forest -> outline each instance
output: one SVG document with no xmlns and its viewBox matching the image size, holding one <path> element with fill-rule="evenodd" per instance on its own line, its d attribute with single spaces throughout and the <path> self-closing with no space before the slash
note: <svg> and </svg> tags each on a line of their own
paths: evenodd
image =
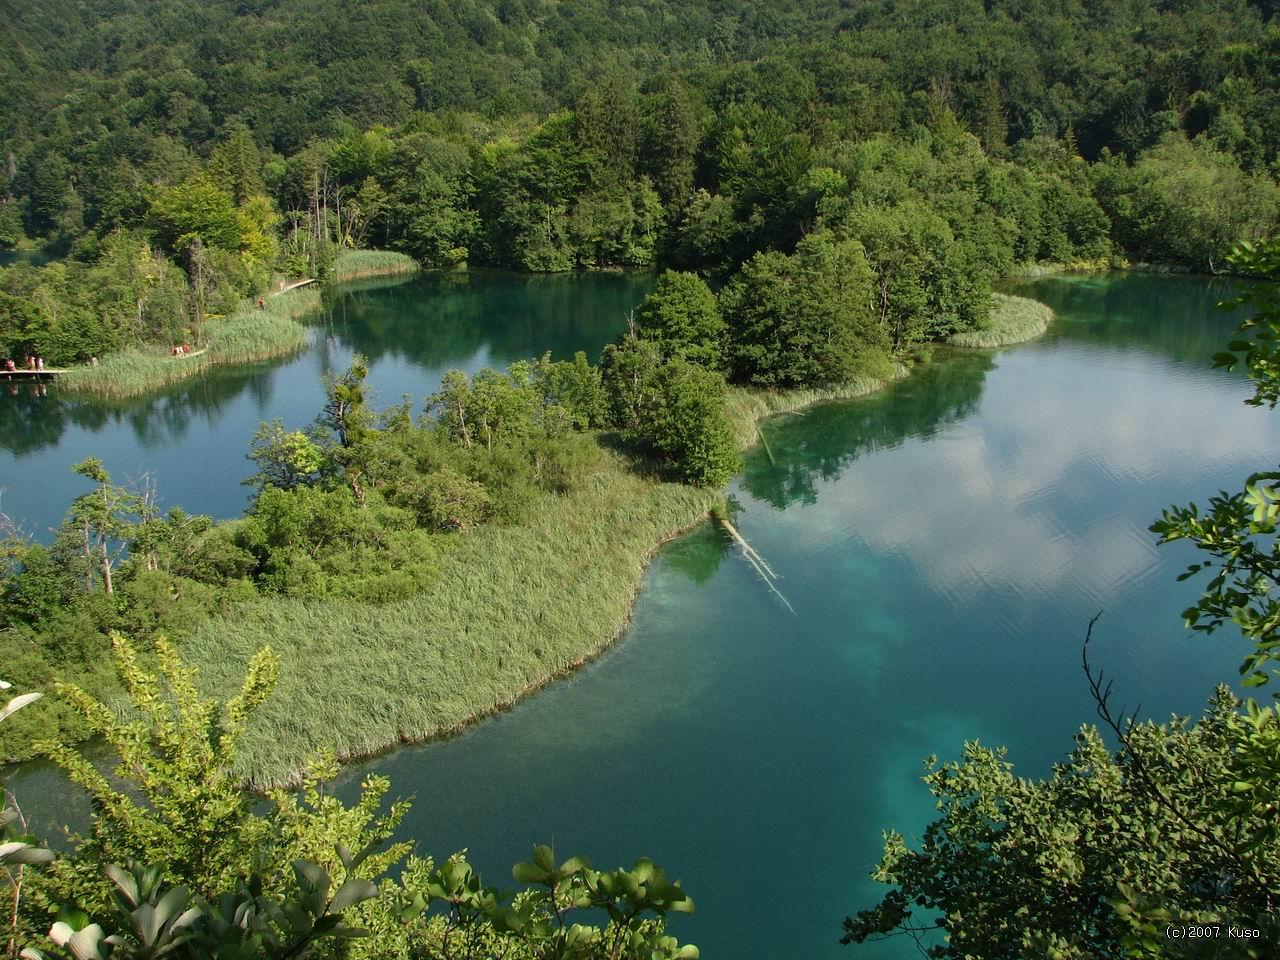
<svg viewBox="0 0 1280 960">
<path fill-rule="evenodd" d="M 728 511 L 716 492 L 736 473 L 759 416 L 816 397 L 861 393 L 928 359 L 933 343 L 993 345 L 1044 330 L 1044 312 L 994 292 L 998 281 L 1026 270 L 1144 267 L 1263 280 L 1245 296 L 1255 316 L 1216 362 L 1248 369 L 1260 404 L 1274 406 L 1280 155 L 1280 31 L 1271 2 L 1224 0 L 717 2 L 310 0 L 0 0 L 1 250 L 53 259 L 0 267 L 0 358 L 38 354 L 57 366 L 110 358 L 276 321 L 254 303 L 290 278 L 333 282 L 414 262 L 429 270 L 653 269 L 656 285 L 601 357 L 532 357 L 505 370 L 450 374 L 425 404 L 372 408 L 363 357 L 326 383 L 326 402 L 306 429 L 264 422 L 248 450 L 254 499 L 244 517 L 226 522 L 159 507 L 155 488 L 120 485 L 93 456 L 74 467 L 86 484 L 49 543 L 1 530 L 0 674 L 22 694 L 0 712 L 3 759 L 48 755 L 96 800 L 93 830 L 72 856 L 54 856 L 8 807 L 2 816 L 6 957 L 71 956 L 690 958 L 698 952 L 666 935 L 664 918 L 693 904 L 652 862 L 605 872 L 541 846 L 513 871 L 520 894 L 483 885 L 461 854 L 438 863 L 391 841 L 404 806 L 378 812 L 390 785 L 375 778 L 351 808 L 324 793 L 334 757 L 298 766 L 342 705 L 288 677 L 289 665 L 334 651 L 260 649 L 262 635 L 335 634 L 373 608 L 384 636 L 364 641 L 383 654 L 415 630 L 468 639 L 423 656 L 385 696 L 424 730 L 445 729 L 492 709 L 493 690 L 458 664 L 480 660 L 511 690 L 543 682 L 625 621 L 636 565 L 666 533 Z M 940 814 L 917 851 L 892 833 L 876 876 L 894 889 L 844 922 L 846 943 L 946 928 L 934 957 L 1184 957 L 1156 935 L 1166 918 L 1249 920 L 1277 939 L 1277 713 L 1221 691 L 1198 726 L 1111 723 L 1120 751 L 1087 734 L 1050 780 L 1016 780 L 1000 754 L 974 749 L 929 776 Z M 1209 509 L 1171 508 L 1152 529 L 1164 540 L 1192 540 L 1219 568 L 1185 622 L 1200 631 L 1235 622 L 1253 646 L 1241 674 L 1259 687 L 1274 676 L 1276 475 L 1259 475 Z M 531 559 L 575 573 L 576 591 L 514 641 L 501 605 L 536 606 Z M 132 786 L 105 780 L 75 746 L 93 736 L 120 756 Z M 383 739 L 386 717 L 343 717 L 343 747 Z M 292 709 L 296 741 L 252 734 L 249 717 L 274 719 Z M 193 668 L 229 695 L 207 700 Z"/>
<path fill-rule="evenodd" d="M 0 272 L 0 355 L 40 354 L 60 365 L 146 342 L 201 341 L 207 317 L 227 316 L 276 276 L 326 275 L 336 250 L 372 246 L 403 252 L 431 269 L 485 264 L 533 271 L 657 266 L 696 271 L 716 283 L 764 275 L 755 255 L 793 255 L 801 238 L 823 232 L 861 245 L 892 349 L 983 324 L 991 281 L 1022 265 L 1154 263 L 1187 271 L 1224 272 L 1233 242 L 1262 237 L 1275 225 L 1279 41 L 1265 6 L 1239 2 L 1071 4 L 692 5 L 605 7 L 590 3 L 415 4 L 382 0 L 336 22 L 330 4 L 285 0 L 275 3 L 81 4 L 61 18 L 23 7 L 8 19 L 0 143 L 6 162 L 0 245 L 42 248 L 63 257 L 47 267 L 11 266 Z"/>
</svg>

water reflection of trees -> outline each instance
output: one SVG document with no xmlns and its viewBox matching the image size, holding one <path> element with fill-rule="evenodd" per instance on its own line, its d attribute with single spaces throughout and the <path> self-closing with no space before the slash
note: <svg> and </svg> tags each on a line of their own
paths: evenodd
<svg viewBox="0 0 1280 960">
<path fill-rule="evenodd" d="M 995 365 L 991 351 L 958 353 L 917 370 L 910 378 L 890 386 L 882 393 L 852 401 L 820 405 L 799 415 L 784 417 L 765 424 L 763 429 L 774 460 L 759 445 L 747 456 L 741 486 L 754 497 L 781 509 L 795 503 L 815 503 L 818 483 L 837 479 L 852 461 L 869 452 L 895 447 L 908 438 L 929 439 L 945 425 L 962 420 L 976 410 L 988 371 Z"/>
<path fill-rule="evenodd" d="M 431 367 L 463 366 L 478 353 L 486 352 L 497 365 L 550 350 L 559 357 L 584 349 L 592 359 L 625 328 L 627 315 L 651 287 L 652 276 L 640 273 L 612 274 L 526 275 L 482 271 L 423 275 L 411 282 L 388 288 L 340 290 L 330 304 L 323 325 L 327 335 L 375 360 L 388 355 Z"/>
<path fill-rule="evenodd" d="M 390 355 L 429 367 L 461 366 L 484 350 L 495 366 L 550 350 L 562 356 L 584 348 L 592 358 L 625 327 L 627 314 L 649 289 L 653 278 L 649 274 L 525 275 L 481 271 L 424 275 L 406 282 L 403 278 L 345 286 L 327 293 L 327 312 L 315 322 L 327 336 L 374 359 Z M 193 379 L 148 396 L 126 400 L 106 400 L 59 393 L 54 383 L 41 393 L 38 385 L 0 383 L 0 447 L 18 457 L 57 444 L 69 427 L 94 432 L 126 426 L 144 448 L 159 447 L 183 438 L 197 422 L 216 422 L 232 402 L 248 392 L 260 408 L 266 405 L 276 383 L 275 372 L 286 360 L 243 367 L 214 368 Z"/>
<path fill-rule="evenodd" d="M 1110 275 L 1056 276 L 1009 284 L 1009 292 L 1031 297 L 1049 305 L 1060 316 L 1052 334 L 1080 341 L 1118 347 L 1135 346 L 1180 361 L 1208 366 L 1210 355 L 1222 350 L 1240 318 L 1216 309 L 1216 303 L 1234 295 L 1236 288 L 1222 279 L 1200 276 L 1173 276 L 1145 274 L 1114 274 Z"/>
<path fill-rule="evenodd" d="M 717 571 L 731 548 L 732 542 L 716 522 L 708 521 L 689 533 L 666 546 L 663 551 L 664 564 L 700 586 L 705 585 Z"/>
<path fill-rule="evenodd" d="M 19 384 L 16 394 L 6 382 L 0 400 L 0 446 L 18 458 L 45 447 L 56 445 L 70 426 L 94 433 L 126 425 L 143 448 L 161 447 L 185 436 L 196 422 L 217 421 L 228 406 L 247 391 L 263 406 L 273 391 L 273 372 L 278 362 L 245 367 L 214 369 L 153 395 L 125 400 L 104 400 L 59 393 L 55 383 L 42 394 L 27 384 Z"/>
</svg>

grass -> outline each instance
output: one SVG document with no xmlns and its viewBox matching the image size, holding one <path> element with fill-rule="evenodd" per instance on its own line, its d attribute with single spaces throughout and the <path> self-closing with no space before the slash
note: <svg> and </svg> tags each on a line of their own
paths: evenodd
<svg viewBox="0 0 1280 960">
<path fill-rule="evenodd" d="M 1022 297 L 994 293 L 990 325 L 985 329 L 955 334 L 947 340 L 950 344 L 963 347 L 983 347 L 988 348 L 1020 343 L 1037 337 L 1044 333 L 1053 318 L 1053 311 L 1047 306 L 1037 301 Z"/>
<path fill-rule="evenodd" d="M 130 348 L 104 356 L 96 367 L 83 365 L 72 368 L 57 381 L 61 387 L 111 398 L 124 398 L 140 395 L 189 378 L 214 365 L 254 362 L 291 353 L 306 345 L 309 329 L 297 321 L 297 317 L 320 307 L 320 293 L 313 287 L 303 287 L 266 300 L 262 310 L 252 301 L 247 301 L 233 314 L 208 325 L 208 349 L 182 358 L 173 357 L 165 346 L 155 345 Z"/>
<path fill-rule="evenodd" d="M 1130 269 L 1131 265 L 1120 255 L 1089 260 L 1063 261 L 1045 261 L 1027 262 L 1015 266 L 1008 276 L 1015 278 L 1034 278 L 1069 273 L 1096 273 Z"/>
<path fill-rule="evenodd" d="M 777 390 L 730 386 L 726 412 L 740 449 L 750 448 L 760 438 L 758 422 L 772 416 L 794 412 L 817 403 L 850 399 L 873 392 L 885 386 L 886 380 L 865 375 L 841 385 L 822 388 Z M 906 375 L 906 368 L 898 367 L 895 372 L 897 377 Z"/>
<path fill-rule="evenodd" d="M 371 277 L 408 274 L 417 272 L 420 266 L 414 259 L 404 254 L 389 251 L 371 250 L 344 250 L 337 255 L 333 270 L 333 279 L 337 282 L 344 282 Z"/>
<path fill-rule="evenodd" d="M 214 365 L 255 362 L 287 355 L 303 347 L 309 338 L 309 329 L 296 318 L 321 306 L 319 290 L 312 284 L 267 298 L 261 310 L 254 299 L 246 300 L 236 312 L 208 326 L 209 349 L 183 358 L 174 358 L 166 345 L 149 345 L 127 348 L 102 357 L 97 366 L 78 365 L 59 378 L 59 385 L 69 390 L 90 393 L 113 399 L 135 397 L 187 379 Z M 351 250 L 340 253 L 334 265 L 335 283 L 380 276 L 403 275 L 417 271 L 418 263 L 405 255 L 388 251 Z"/>
<path fill-rule="evenodd" d="M 457 537 L 430 589 L 412 599 L 383 605 L 269 599 L 257 600 L 202 625 L 182 646 L 210 689 L 224 695 L 233 690 L 249 657 L 268 640 L 282 660 L 280 685 L 250 728 L 238 759 L 238 771 L 256 789 L 295 782 L 307 758 L 322 748 L 334 748 L 342 760 L 378 753 L 398 744 L 446 736 L 517 701 L 604 651 L 625 629 L 648 562 L 662 544 L 703 521 L 720 499 L 719 493 L 637 477 L 620 455 L 601 447 L 597 466 L 582 488 L 567 496 L 550 495 L 525 525 L 481 527 Z M 757 420 L 819 402 L 862 395 L 884 383 L 870 377 L 825 390 L 765 391 L 736 388 L 731 391 L 730 416 L 743 448 L 757 442 Z"/>
<path fill-rule="evenodd" d="M 182 645 L 186 657 L 218 693 L 234 689 L 249 657 L 268 640 L 283 660 L 279 686 L 253 723 L 238 758 L 239 771 L 255 787 L 292 782 L 306 758 L 322 747 L 334 747 L 342 760 L 369 755 L 399 743 L 442 736 L 503 708 L 598 654 L 624 630 L 647 563 L 662 543 L 701 521 L 718 499 L 717 492 L 655 482 L 633 475 L 617 455 L 602 449 L 599 468 L 579 491 L 567 497 L 550 495 L 532 520 L 522 525 L 482 527 L 458 537 L 431 589 L 409 600 L 382 605 L 270 600 L 246 603 L 231 616 L 208 621 Z"/>
<path fill-rule="evenodd" d="M 446 736 L 512 704 L 601 653 L 625 630 L 648 563 L 662 544 L 703 521 L 720 500 L 719 493 L 637 477 L 620 455 L 601 446 L 598 463 L 581 488 L 568 496 L 550 495 L 523 525 L 481 527 L 453 538 L 434 584 L 412 599 L 381 605 L 261 598 L 204 623 L 182 644 L 187 661 L 200 670 L 206 689 L 224 696 L 237 689 L 247 660 L 268 641 L 282 660 L 279 685 L 247 732 L 236 761 L 238 773 L 255 788 L 294 783 L 308 759 L 321 749 L 333 749 L 343 761 L 376 754 L 400 744 Z M 759 440 L 758 421 L 823 401 L 849 398 L 876 391 L 885 381 L 869 377 L 827 389 L 778 391 L 731 388 L 727 411 L 741 448 Z M 996 302 L 992 329 L 1028 319 L 1027 303 L 1040 309 L 1034 315 L 1047 323 L 1047 307 L 1007 296 Z"/>
</svg>

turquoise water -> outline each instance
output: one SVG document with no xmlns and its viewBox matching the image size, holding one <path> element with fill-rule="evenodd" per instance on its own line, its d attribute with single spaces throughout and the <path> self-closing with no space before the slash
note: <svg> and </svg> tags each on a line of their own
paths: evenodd
<svg viewBox="0 0 1280 960">
<path fill-rule="evenodd" d="M 324 313 L 314 318 L 310 346 L 291 359 L 244 367 L 218 369 L 157 394 L 122 402 L 101 402 L 58 392 L 57 385 L 0 384 L 0 508 L 31 533 L 44 538 L 85 485 L 70 472 L 71 465 L 90 455 L 101 457 L 117 481 L 152 473 L 164 502 L 222 519 L 240 514 L 249 492 L 239 482 L 254 471 L 244 455 L 260 421 L 281 418 L 292 430 L 310 424 L 323 404 L 322 375 L 346 369 L 355 350 L 368 355 L 375 403 L 390 405 L 410 394 L 420 410 L 422 398 L 436 390 L 446 370 L 498 367 L 549 351 L 559 359 L 584 349 L 593 359 L 625 326 L 627 313 L 648 291 L 652 278 L 644 273 L 537 276 L 481 271 L 425 275 L 406 282 L 347 287 L 330 296 Z"/>
<path fill-rule="evenodd" d="M 1216 681 L 1235 676 L 1239 640 L 1189 637 L 1176 618 L 1197 588 L 1173 582 L 1188 554 L 1154 546 L 1146 527 L 1165 504 L 1206 497 L 1275 458 L 1280 416 L 1243 406 L 1247 383 L 1207 365 L 1234 325 L 1212 308 L 1229 291 L 1204 279 L 1133 277 L 1043 279 L 1017 288 L 1054 306 L 1059 320 L 1039 341 L 999 351 L 953 352 L 878 395 L 773 420 L 763 427 L 775 462 L 756 449 L 730 488 L 738 528 L 772 564 L 791 610 L 772 597 L 719 531 L 706 525 L 665 548 L 648 573 L 630 631 L 604 659 L 453 740 L 399 751 L 347 770 L 339 789 L 348 795 L 371 769 L 390 775 L 394 793 L 417 797 L 402 832 L 438 856 L 466 846 L 490 883 L 510 885 L 509 865 L 541 841 L 607 866 L 650 855 L 683 879 L 699 908 L 673 925 L 709 958 L 915 957 L 910 943 L 840 948 L 840 919 L 879 897 L 871 872 L 885 827 L 918 836 L 932 812 L 919 776 L 927 754 L 954 757 L 967 737 L 1007 745 L 1020 773 L 1042 775 L 1093 713 L 1078 663 L 1087 618 L 1104 609 L 1093 655 L 1117 679 L 1117 697 L 1151 716 L 1197 711 Z M 347 293 L 320 323 L 315 345 L 296 360 L 246 371 L 227 371 L 141 404 L 110 407 L 68 402 L 0 404 L 0 481 L 42 522 L 52 522 L 68 497 L 50 480 L 82 455 L 105 452 L 113 469 L 154 469 L 172 502 L 225 517 L 242 505 L 243 449 L 259 418 L 305 423 L 318 407 L 322 371 L 341 368 L 357 346 L 374 358 L 372 380 L 385 402 L 429 392 L 447 366 L 477 367 L 551 350 L 595 352 L 618 331 L 648 281 L 638 277 L 561 278 L 545 282 L 483 274 L 461 284 L 429 278 L 396 288 Z M 51 781 L 31 768 L 11 786 L 29 797 Z"/>
<path fill-rule="evenodd" d="M 757 449 L 729 493 L 740 508 L 734 523 L 771 564 L 794 614 L 769 594 L 718 531 L 708 526 L 666 548 L 651 569 L 628 635 L 606 658 L 514 709 L 449 742 L 409 748 L 351 769 L 344 790 L 368 770 L 389 775 L 396 793 L 417 795 L 403 832 L 438 854 L 466 846 L 491 883 L 510 884 L 509 866 L 535 842 L 553 842 L 561 854 L 583 852 L 603 867 L 650 855 L 684 880 L 699 909 L 674 925 L 709 958 L 914 957 L 909 941 L 853 949 L 838 946 L 841 918 L 878 898 L 870 878 L 885 827 L 918 836 L 932 811 L 919 777 L 927 754 L 955 757 L 965 738 L 1006 745 L 1021 774 L 1043 775 L 1093 713 L 1080 668 L 1080 645 L 1089 616 L 1104 609 L 1094 656 L 1117 679 L 1118 697 L 1151 716 L 1197 711 L 1217 680 L 1233 677 L 1241 650 L 1227 639 L 1190 638 L 1176 617 L 1196 588 L 1173 582 L 1186 554 L 1154 545 L 1146 527 L 1164 504 L 1205 497 L 1271 460 L 1280 438 L 1280 417 L 1242 406 L 1246 383 L 1207 367 L 1232 325 L 1211 308 L 1227 291 L 1203 280 L 1130 278 L 1042 280 L 1029 290 L 1059 311 L 1059 321 L 1041 341 L 1007 350 L 958 353 L 878 395 L 772 421 L 764 428 L 776 465 Z"/>
</svg>

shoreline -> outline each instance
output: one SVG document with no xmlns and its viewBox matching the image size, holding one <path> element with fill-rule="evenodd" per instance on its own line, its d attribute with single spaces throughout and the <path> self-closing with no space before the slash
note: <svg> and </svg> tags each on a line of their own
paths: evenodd
<svg viewBox="0 0 1280 960">
<path fill-rule="evenodd" d="M 626 572 L 625 583 L 614 583 L 611 594 L 596 593 L 587 617 L 566 618 L 562 632 L 535 630 L 524 635 L 531 649 L 558 644 L 564 648 L 556 659 L 531 673 L 513 675 L 500 658 L 488 660 L 482 700 L 450 688 L 442 704 L 407 704 L 393 694 L 360 696 L 349 712 L 326 708 L 326 696 L 342 699 L 344 688 L 310 682 L 317 677 L 352 677 L 358 669 L 361 689 L 381 690 L 405 674 L 422 670 L 419 659 L 453 650 L 458 658 L 476 655 L 475 624 L 499 616 L 503 633 L 520 635 L 523 605 L 502 602 L 508 599 L 499 588 L 480 598 L 470 596 L 462 626 L 439 633 L 432 631 L 431 613 L 448 605 L 449 586 L 437 584 L 419 596 L 395 605 L 409 610 L 411 626 L 405 627 L 403 611 L 360 605 L 269 601 L 207 625 L 181 645 L 189 664 L 200 668 L 204 689 L 222 696 L 235 690 L 244 663 L 267 637 L 298 637 L 300 642 L 272 647 L 282 660 L 280 686 L 263 707 L 262 723 L 250 725 L 236 772 L 254 792 L 298 786 L 307 758 L 320 749 L 331 749 L 342 764 L 372 759 L 402 747 L 445 740 L 505 711 L 599 658 L 626 635 L 650 566 L 664 545 L 709 521 L 723 493 L 639 479 L 617 466 L 607 484 L 622 488 L 622 498 L 640 491 L 643 515 L 596 524 L 605 541 L 632 539 L 625 556 L 613 558 Z M 867 396 L 910 374 L 902 365 L 890 379 L 865 377 L 839 387 L 785 391 L 732 388 L 728 412 L 741 450 L 759 443 L 761 422 L 821 404 Z M 532 525 L 539 550 L 527 565 L 529 580 L 545 595 L 574 588 L 580 581 L 568 576 L 554 556 L 558 548 L 568 555 L 575 551 L 568 542 L 546 547 L 547 535 L 582 521 L 580 502 L 592 494 L 582 491 L 552 505 Z M 521 531 L 499 528 L 462 547 L 441 579 L 460 573 L 471 581 L 489 583 L 485 570 L 486 539 L 521 538 Z M 290 607 L 309 621 L 317 621 L 347 639 L 338 655 L 304 624 L 283 625 Z M 381 734 L 351 729 L 356 711 L 383 713 Z M 389 633 L 394 653 L 411 658 L 385 665 L 386 684 L 368 668 L 392 651 L 379 650 Z M 379 641 L 364 648 L 360 625 L 381 618 Z M 398 723 L 386 713 L 418 714 L 419 723 Z M 669 491 L 678 499 L 673 516 L 663 497 Z M 313 717 L 308 707 L 312 702 L 329 716 Z M 648 536 L 637 536 L 636 526 L 653 530 Z M 288 742 L 301 734 L 307 743 Z M 503 651 L 520 653 L 511 643 Z"/>
<path fill-rule="evenodd" d="M 515 708 L 524 700 L 596 660 L 622 640 L 632 623 L 637 599 L 644 586 L 651 565 L 665 545 L 712 520 L 714 502 L 699 515 L 659 533 L 640 554 L 635 577 L 625 592 L 625 613 L 609 634 L 593 638 L 585 649 L 545 673 L 451 721 L 418 730 L 399 730 L 394 738 L 362 748 L 337 750 L 337 761 L 346 764 L 374 759 L 406 746 L 415 746 L 449 739 L 494 716 Z M 739 452 L 747 452 L 763 439 L 761 425 L 771 418 L 796 413 L 822 403 L 845 401 L 873 394 L 910 375 L 909 368 L 899 363 L 889 379 L 865 376 L 840 386 L 815 389 L 780 390 L 730 386 L 726 412 L 732 425 Z M 279 787 L 294 788 L 300 783 L 302 762 L 296 757 L 283 775 L 257 770 L 244 772 L 250 788 L 259 792 Z M 1015 345 L 1043 335 L 1055 316 L 1045 304 L 1027 298 L 996 294 L 1004 300 L 1016 300 L 1035 305 L 1043 315 L 1043 323 L 1028 336 L 1024 331 L 999 345 Z M 993 298 L 993 322 L 1002 302 Z M 723 500 L 721 492 L 705 491 L 718 502 Z"/>
<path fill-rule="evenodd" d="M 311 281 L 303 281 L 265 297 L 261 310 L 251 297 L 233 313 L 211 325 L 205 348 L 177 359 L 160 345 L 131 347 L 102 356 L 97 366 L 82 364 L 71 367 L 59 378 L 59 386 L 72 393 L 94 395 L 103 399 L 120 400 L 141 397 L 192 378 L 213 367 L 261 362 L 291 355 L 307 347 L 312 331 L 298 319 L 322 306 L 321 290 Z M 383 257 L 381 251 L 352 251 L 351 258 L 376 260 L 352 273 L 338 273 L 343 257 L 335 266 L 335 288 L 362 278 L 407 276 L 417 272 L 417 263 L 399 253 Z M 364 254 L 380 254 L 374 259 Z"/>
<path fill-rule="evenodd" d="M 337 751 L 336 760 L 343 765 L 381 757 L 405 746 L 416 746 L 449 739 L 494 716 L 509 711 L 547 687 L 595 661 L 622 640 L 632 624 L 637 600 L 644 587 L 650 567 L 664 546 L 713 520 L 713 511 L 723 500 L 722 492 L 684 488 L 711 500 L 703 511 L 676 526 L 666 529 L 650 542 L 638 558 L 637 574 L 623 595 L 624 616 L 606 636 L 594 638 L 587 648 L 543 675 L 533 678 L 515 691 L 505 694 L 450 722 L 417 731 L 399 731 L 395 738 L 363 749 Z M 874 393 L 911 374 L 908 368 L 898 365 L 891 379 L 864 377 L 838 387 L 778 391 L 737 387 L 731 388 L 728 414 L 742 453 L 760 443 L 759 425 L 769 419 L 794 413 L 822 403 L 846 401 Z M 303 761 L 295 761 L 283 776 L 246 773 L 248 788 L 259 793 L 278 788 L 293 789 L 301 785 Z"/>
<path fill-rule="evenodd" d="M 991 324 L 987 329 L 954 334 L 945 341 L 950 346 L 963 348 L 991 349 L 1020 344 L 1040 337 L 1046 332 L 1055 318 L 1054 311 L 1046 305 L 1030 298 L 996 292 L 992 294 Z"/>
<path fill-rule="evenodd" d="M 637 476 L 619 455 L 602 447 L 600 464 L 582 488 L 567 497 L 551 497 L 521 525 L 482 529 L 448 545 L 438 577 L 420 595 L 383 605 L 271 598 L 251 601 L 203 623 L 179 644 L 188 665 L 198 668 L 204 693 L 224 697 L 238 689 L 247 660 L 270 638 L 281 660 L 280 685 L 248 729 L 234 772 L 253 791 L 295 786 L 309 757 L 328 749 L 344 764 L 381 756 L 399 747 L 446 739 L 510 708 L 603 655 L 628 632 L 649 568 L 664 545 L 707 522 L 724 494 Z M 911 372 L 901 364 L 888 379 L 864 377 L 839 387 L 811 390 L 730 389 L 727 410 L 740 451 L 760 443 L 762 422 L 825 402 L 843 401 L 877 392 Z"/>
</svg>

